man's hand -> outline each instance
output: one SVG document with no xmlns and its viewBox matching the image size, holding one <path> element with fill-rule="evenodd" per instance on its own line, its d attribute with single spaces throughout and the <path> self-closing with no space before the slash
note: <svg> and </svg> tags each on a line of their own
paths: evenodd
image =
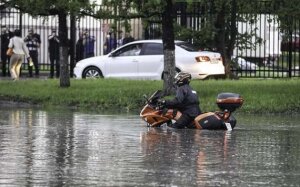
<svg viewBox="0 0 300 187">
<path fill-rule="evenodd" d="M 163 108 L 165 106 L 166 102 L 164 99 L 158 99 L 157 104 L 160 108 Z"/>
<path fill-rule="evenodd" d="M 29 66 L 33 66 L 33 62 L 31 57 L 29 57 L 27 58 L 28 64 Z"/>
</svg>

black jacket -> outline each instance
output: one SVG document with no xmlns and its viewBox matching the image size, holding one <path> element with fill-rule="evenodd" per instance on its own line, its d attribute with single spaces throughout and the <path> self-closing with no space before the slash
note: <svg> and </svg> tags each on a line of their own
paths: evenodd
<svg viewBox="0 0 300 187">
<path fill-rule="evenodd" d="M 51 37 L 53 38 L 49 39 L 48 40 L 49 44 L 49 48 L 50 58 L 55 59 L 59 59 L 59 44 L 60 46 L 58 39 L 57 41 L 58 36 L 54 36 L 56 37 Z M 51 36 L 47 37 L 49 38 Z"/>
<path fill-rule="evenodd" d="M 201 114 L 201 110 L 199 106 L 199 101 L 197 93 L 187 84 L 186 84 L 177 88 L 175 98 L 171 100 L 166 100 L 166 107 L 171 108 L 175 108 L 177 109 L 184 114 L 188 115 L 191 117 L 195 117 Z"/>
</svg>

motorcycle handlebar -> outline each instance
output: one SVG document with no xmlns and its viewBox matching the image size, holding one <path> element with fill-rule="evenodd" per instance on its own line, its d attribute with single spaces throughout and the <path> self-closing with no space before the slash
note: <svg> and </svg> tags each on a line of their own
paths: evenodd
<svg viewBox="0 0 300 187">
<path fill-rule="evenodd" d="M 143 95 L 143 96 L 145 99 L 148 104 L 149 102 L 149 100 L 146 94 Z"/>
</svg>

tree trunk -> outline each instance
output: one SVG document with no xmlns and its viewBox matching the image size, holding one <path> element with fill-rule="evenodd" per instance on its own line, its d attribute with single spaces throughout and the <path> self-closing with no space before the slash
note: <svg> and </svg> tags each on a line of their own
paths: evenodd
<svg viewBox="0 0 300 187">
<path fill-rule="evenodd" d="M 71 27 L 70 36 L 69 48 L 70 62 L 70 77 L 73 77 L 74 75 L 74 71 L 73 71 L 75 66 L 75 62 L 76 46 L 75 48 L 76 44 L 76 22 L 75 17 L 72 13 L 70 16 L 70 29 Z"/>
<path fill-rule="evenodd" d="M 164 95 L 169 95 L 175 92 L 174 86 L 175 66 L 175 51 L 173 50 L 165 49 L 164 52 L 164 83 L 163 87 Z"/>
<path fill-rule="evenodd" d="M 230 26 L 229 30 L 230 34 L 228 44 L 227 50 L 226 57 L 225 57 L 228 63 L 226 63 L 227 67 L 225 67 L 228 77 L 232 79 L 238 79 L 238 76 L 231 71 L 231 58 L 233 54 L 233 51 L 235 47 L 237 35 L 238 34 L 237 25 L 236 20 L 237 22 L 237 5 L 236 0 L 232 0 L 231 5 L 230 22 Z"/>
<path fill-rule="evenodd" d="M 58 18 L 59 16 L 59 28 L 60 46 L 60 87 L 70 87 L 70 78 L 69 74 L 68 57 L 68 41 L 67 22 L 67 15 L 63 10 L 59 13 Z"/>
<path fill-rule="evenodd" d="M 227 59 L 229 59 L 225 57 L 227 56 L 226 49 L 225 40 L 226 36 L 225 27 L 226 27 L 225 20 L 225 3 L 223 3 L 222 7 L 220 11 L 221 12 L 218 12 L 216 21 L 215 26 L 217 30 L 216 39 L 216 43 L 217 51 L 220 52 L 223 60 L 223 63 L 225 67 L 225 74 L 227 75 L 228 72 L 227 67 L 228 69 L 227 62 L 228 64 Z"/>
<path fill-rule="evenodd" d="M 166 5 L 164 6 L 164 10 L 162 14 L 162 38 L 164 49 L 164 71 L 163 75 L 164 83 L 163 90 L 165 95 L 169 95 L 175 92 L 174 86 L 173 85 L 175 73 L 175 49 L 174 38 L 173 17 L 173 0 L 166 0 Z"/>
<path fill-rule="evenodd" d="M 236 11 L 237 13 L 236 6 L 236 1 L 232 0 L 231 5 L 230 24 L 230 28 L 226 28 L 226 13 L 225 11 L 229 8 L 226 8 L 225 1 L 223 4 L 220 12 L 218 13 L 216 23 L 215 25 L 217 29 L 216 42 L 217 46 L 217 50 L 221 53 L 225 70 L 225 74 L 227 78 L 236 78 L 236 77 L 231 71 L 231 58 L 235 45 L 237 32 L 236 21 Z M 228 30 L 228 32 L 225 31 Z"/>
</svg>

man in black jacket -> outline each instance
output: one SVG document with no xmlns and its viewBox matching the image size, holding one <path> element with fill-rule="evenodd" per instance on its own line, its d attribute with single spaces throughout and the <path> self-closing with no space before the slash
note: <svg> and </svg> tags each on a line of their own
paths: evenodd
<svg viewBox="0 0 300 187">
<path fill-rule="evenodd" d="M 9 70 L 7 71 L 8 68 L 6 67 L 9 67 L 9 63 L 10 59 L 9 56 L 6 55 L 6 52 L 8 48 L 9 41 L 13 34 L 5 27 L 7 26 L 2 26 L 1 29 L 1 53 L 2 71 L 2 76 L 6 77 L 5 76 L 7 75 L 10 76 L 10 72 Z"/>
<path fill-rule="evenodd" d="M 39 69 L 38 56 L 38 52 L 41 42 L 40 35 L 34 32 L 32 28 L 31 27 L 28 31 L 28 35 L 26 36 L 24 40 L 29 50 L 30 56 L 32 59 L 35 70 L 35 74 L 38 78 L 39 74 Z M 31 66 L 29 66 L 29 77 L 30 77 L 34 76 L 32 75 L 33 67 Z"/>
<path fill-rule="evenodd" d="M 191 78 L 191 74 L 183 72 L 179 72 L 175 77 L 175 83 L 177 87 L 176 94 L 175 98 L 171 100 L 161 100 L 159 101 L 160 103 L 168 108 L 171 108 L 179 110 L 182 114 L 176 122 L 172 124 L 168 124 L 169 127 L 178 128 L 192 127 L 191 126 L 191 124 L 195 118 L 196 117 L 200 114 L 201 114 L 201 110 L 199 106 L 199 100 L 196 91 L 192 90 L 191 86 L 189 85 Z"/>
<path fill-rule="evenodd" d="M 60 43 L 59 38 L 57 34 L 55 29 L 52 29 L 52 33 L 49 37 L 48 35 L 49 48 L 50 64 L 50 76 L 48 77 L 53 78 L 54 76 L 54 66 L 55 64 L 56 78 L 58 78 L 60 74 L 60 69 L 59 52 L 59 47 Z"/>
</svg>

